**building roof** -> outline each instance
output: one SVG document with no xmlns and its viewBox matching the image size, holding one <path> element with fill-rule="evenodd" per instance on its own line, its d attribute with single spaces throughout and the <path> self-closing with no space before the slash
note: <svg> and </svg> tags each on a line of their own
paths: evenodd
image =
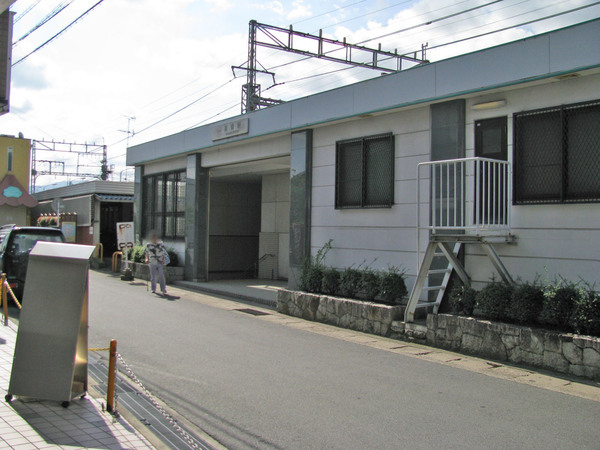
<svg viewBox="0 0 600 450">
<path fill-rule="evenodd" d="M 475 52 L 420 66 L 298 99 L 275 106 L 188 130 L 128 148 L 127 155 L 127 165 L 138 165 L 151 161 L 217 147 L 230 143 L 286 131 L 302 129 L 320 124 L 402 107 L 445 99 L 461 95 L 553 77 L 582 70 L 600 67 L 600 18 L 576 25 Z M 249 132 L 243 135 L 213 141 L 211 135 L 215 126 L 242 118 L 249 118 Z"/>
<path fill-rule="evenodd" d="M 0 184 L 0 205 L 18 206 L 35 207 L 39 202 L 27 192 L 13 174 L 7 174 Z"/>
<path fill-rule="evenodd" d="M 133 196 L 134 192 L 134 182 L 120 182 L 95 180 L 97 181 L 90 181 L 57 188 L 35 193 L 33 195 L 38 201 L 51 200 L 58 198 L 66 198 L 92 194 L 123 195 Z"/>
</svg>

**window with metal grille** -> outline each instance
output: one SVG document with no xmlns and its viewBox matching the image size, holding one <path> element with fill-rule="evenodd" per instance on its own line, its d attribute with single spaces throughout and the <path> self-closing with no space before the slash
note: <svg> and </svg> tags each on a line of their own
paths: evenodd
<svg viewBox="0 0 600 450">
<path fill-rule="evenodd" d="M 595 202 L 600 201 L 600 133 L 600 100 L 590 102 L 560 106 L 551 108 L 514 114 L 514 200 L 515 204 Z"/>
<path fill-rule="evenodd" d="M 185 171 L 177 171 L 145 176 L 143 186 L 143 233 L 147 234 L 152 231 L 165 238 L 180 239 L 185 237 L 185 196 L 186 180 Z"/>
<path fill-rule="evenodd" d="M 337 209 L 352 208 L 388 208 L 392 206 L 394 197 L 394 138 L 392 133 L 380 135 L 336 142 L 336 200 L 335 205 Z"/>
</svg>

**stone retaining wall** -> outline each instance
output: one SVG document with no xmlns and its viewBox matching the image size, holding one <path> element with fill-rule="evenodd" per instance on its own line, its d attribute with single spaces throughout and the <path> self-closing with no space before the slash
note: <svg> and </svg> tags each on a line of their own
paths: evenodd
<svg viewBox="0 0 600 450">
<path fill-rule="evenodd" d="M 385 336 L 389 335 L 392 322 L 401 319 L 403 312 L 403 308 L 399 306 L 394 306 L 307 293 L 298 291 L 282 290 L 278 290 L 277 303 L 277 310 L 284 314 L 305 319 L 324 323 L 363 332 Z"/>
<path fill-rule="evenodd" d="M 585 336 L 488 321 L 475 318 L 443 314 L 428 314 L 426 325 L 400 322 L 404 308 L 400 306 L 392 306 L 296 291 L 279 290 L 277 298 L 277 310 L 283 314 L 364 332 L 400 339 L 418 341 L 433 346 L 460 352 L 518 364 L 524 364 L 600 381 L 600 337 Z"/>
<path fill-rule="evenodd" d="M 435 315 L 429 314 L 427 318 L 426 343 L 430 345 L 470 354 L 487 357 L 498 360 L 526 364 L 567 374 L 600 380 L 600 338 L 570 334 L 502 323 L 498 323 L 474 318 L 442 314 Z"/>
</svg>

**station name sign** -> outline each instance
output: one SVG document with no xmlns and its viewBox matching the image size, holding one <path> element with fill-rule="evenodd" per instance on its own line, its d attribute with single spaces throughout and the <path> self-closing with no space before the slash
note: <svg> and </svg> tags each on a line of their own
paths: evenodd
<svg viewBox="0 0 600 450">
<path fill-rule="evenodd" d="M 216 141 L 232 137 L 241 135 L 248 134 L 249 130 L 249 118 L 242 118 L 214 126 L 211 130 L 211 137 L 212 141 Z"/>
</svg>

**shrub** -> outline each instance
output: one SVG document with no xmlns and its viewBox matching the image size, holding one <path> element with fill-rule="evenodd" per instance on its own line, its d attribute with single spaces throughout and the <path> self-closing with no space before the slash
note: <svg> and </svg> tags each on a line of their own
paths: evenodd
<svg viewBox="0 0 600 450">
<path fill-rule="evenodd" d="M 308 288 L 308 292 L 315 293 L 321 293 L 322 287 L 323 274 L 325 270 L 325 268 L 321 266 L 315 266 L 311 266 L 308 270 L 307 284 Z"/>
<path fill-rule="evenodd" d="M 522 284 L 514 289 L 509 308 L 507 312 L 510 319 L 519 324 L 533 323 L 541 313 L 543 307 L 544 299 L 543 290 L 534 284 Z"/>
<path fill-rule="evenodd" d="M 361 274 L 360 287 L 365 300 L 373 302 L 379 294 L 380 290 L 380 277 L 378 272 L 371 269 L 365 269 Z"/>
<path fill-rule="evenodd" d="M 382 299 L 386 302 L 391 304 L 398 303 L 407 295 L 407 289 L 405 281 L 405 272 L 394 266 L 390 266 L 387 271 L 380 273 L 380 283 L 379 288 Z"/>
<path fill-rule="evenodd" d="M 571 319 L 571 324 L 576 333 L 600 336 L 600 295 L 588 286 L 575 301 L 574 308 Z"/>
<path fill-rule="evenodd" d="M 40 217 L 38 220 L 38 226 L 43 227 L 48 227 L 49 225 L 49 218 L 47 217 Z"/>
<path fill-rule="evenodd" d="M 361 273 L 358 269 L 352 268 L 346 268 L 340 275 L 339 291 L 341 296 L 348 298 L 356 298 L 359 290 L 361 286 L 361 280 L 362 278 Z"/>
<path fill-rule="evenodd" d="M 139 245 L 137 245 L 132 248 L 128 249 L 128 253 L 127 256 L 130 261 L 137 263 L 144 263 L 145 261 L 145 246 Z"/>
<path fill-rule="evenodd" d="M 170 262 L 169 262 L 168 266 L 174 267 L 179 265 L 179 258 L 177 253 L 171 248 L 166 248 L 167 253 L 169 257 Z"/>
<path fill-rule="evenodd" d="M 449 300 L 450 306 L 453 312 L 459 313 L 463 313 L 467 315 L 472 315 L 475 307 L 476 301 L 477 291 L 473 288 L 462 286 L 456 286 L 450 293 Z"/>
<path fill-rule="evenodd" d="M 327 268 L 323 270 L 322 275 L 321 292 L 328 295 L 335 295 L 339 292 L 340 278 L 340 273 L 336 269 L 332 268 Z"/>
<path fill-rule="evenodd" d="M 331 247 L 331 239 L 319 249 L 314 257 L 308 257 L 304 260 L 299 281 L 299 289 L 305 291 L 315 293 L 321 293 L 322 288 L 323 274 L 325 270 L 324 262 L 327 254 Z"/>
<path fill-rule="evenodd" d="M 476 296 L 476 308 L 480 310 L 481 314 L 485 317 L 494 320 L 506 320 L 507 316 L 507 310 L 510 304 L 513 288 L 501 282 L 492 282 L 483 288 Z"/>
<path fill-rule="evenodd" d="M 574 309 L 574 305 L 578 303 L 582 293 L 581 288 L 574 283 L 564 281 L 551 283 L 545 286 L 544 293 L 543 309 L 540 315 L 540 322 L 546 324 L 566 329 L 570 327 L 569 323 Z"/>
</svg>

